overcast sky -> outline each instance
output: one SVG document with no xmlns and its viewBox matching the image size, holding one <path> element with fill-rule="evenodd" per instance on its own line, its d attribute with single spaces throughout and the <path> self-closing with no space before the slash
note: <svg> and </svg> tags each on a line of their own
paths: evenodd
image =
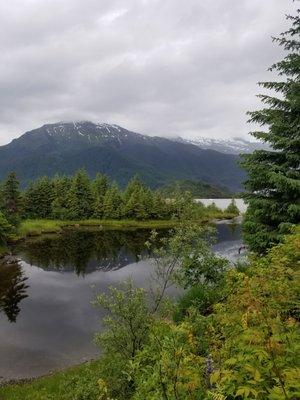
<svg viewBox="0 0 300 400">
<path fill-rule="evenodd" d="M 237 136 L 246 136 L 249 129 L 245 112 L 260 105 L 254 95 L 258 93 L 257 81 L 270 78 L 267 68 L 282 57 L 282 50 L 271 42 L 270 35 L 277 35 L 289 26 L 284 17 L 285 13 L 293 13 L 299 3 L 287 0 L 12 0 L 0 0 L 0 144 L 4 144 L 23 133 L 46 123 L 62 121 L 81 120 L 114 123 L 138 132 L 153 135 L 195 137 L 199 136 L 227 138 Z"/>
</svg>

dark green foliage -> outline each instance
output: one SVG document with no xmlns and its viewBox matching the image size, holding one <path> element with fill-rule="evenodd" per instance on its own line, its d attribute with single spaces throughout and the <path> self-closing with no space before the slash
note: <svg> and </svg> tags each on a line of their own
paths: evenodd
<svg viewBox="0 0 300 400">
<path fill-rule="evenodd" d="M 103 174 L 99 173 L 98 173 L 92 183 L 93 205 L 93 217 L 97 219 L 101 219 L 103 216 L 103 207 L 104 197 L 109 187 L 109 182 L 107 176 Z"/>
<path fill-rule="evenodd" d="M 225 212 L 236 215 L 238 216 L 240 212 L 239 211 L 238 207 L 237 207 L 234 199 L 232 199 L 231 202 L 225 210 Z"/>
<path fill-rule="evenodd" d="M 221 209 L 216 206 L 215 202 L 213 202 L 213 203 L 207 206 L 207 210 L 212 213 L 216 213 L 221 212 Z"/>
<path fill-rule="evenodd" d="M 12 230 L 12 227 L 7 220 L 3 214 L 3 213 L 0 212 L 0 245 L 6 244 L 7 237 L 8 237 Z"/>
<path fill-rule="evenodd" d="M 31 183 L 28 188 L 25 192 L 24 197 L 25 215 L 30 218 L 48 218 L 51 216 L 52 208 L 52 203 L 54 200 L 55 193 L 54 192 L 53 182 L 47 177 L 42 177 L 36 181 Z"/>
<path fill-rule="evenodd" d="M 52 211 L 51 212 L 51 216 L 56 219 L 67 219 L 69 215 L 68 208 L 68 195 L 71 185 L 72 181 L 70 177 L 65 177 L 55 176 L 53 180 L 54 199 L 51 206 Z"/>
<path fill-rule="evenodd" d="M 91 217 L 93 213 L 93 198 L 90 181 L 88 176 L 85 170 L 79 170 L 74 176 L 72 180 L 71 186 L 68 195 L 67 207 L 68 207 L 69 218 L 74 219 L 87 219 Z"/>
<path fill-rule="evenodd" d="M 166 200 L 159 191 L 155 191 L 152 195 L 152 204 L 151 217 L 154 219 L 166 219 L 169 217 L 168 214 L 168 207 L 166 201 Z"/>
<path fill-rule="evenodd" d="M 187 191 L 183 192 L 178 185 L 175 190 L 171 195 L 167 202 L 171 212 L 172 218 L 180 220 L 194 220 L 202 216 L 204 208 L 202 203 L 195 203 L 194 199 L 190 192 Z"/>
<path fill-rule="evenodd" d="M 230 191 L 225 188 L 223 188 L 205 183 L 201 181 L 182 180 L 180 181 L 175 181 L 168 184 L 164 186 L 160 189 L 165 196 L 170 196 L 175 190 L 179 188 L 183 192 L 189 191 L 194 198 L 227 198 L 231 196 Z"/>
<path fill-rule="evenodd" d="M 7 317 L 10 322 L 16 322 L 18 315 L 20 311 L 20 302 L 27 297 L 26 290 L 28 287 L 26 284 L 28 277 L 25 277 L 22 269 L 19 263 L 16 261 L 8 265 L 0 262 L 0 283 L 1 281 L 0 290 L 0 312 L 3 311 Z M 0 218 L 0 225 L 1 223 L 1 216 Z"/>
<path fill-rule="evenodd" d="M 245 196 L 248 206 L 244 226 L 244 238 L 251 250 L 262 254 L 270 247 L 279 242 L 292 225 L 298 223 L 300 219 L 300 173 L 299 169 L 300 157 L 300 45 L 299 37 L 300 28 L 299 9 L 296 17 L 288 16 L 292 23 L 292 27 L 274 40 L 288 52 L 287 56 L 281 61 L 273 65 L 269 70 L 278 72 L 281 81 L 271 82 L 260 82 L 259 85 L 268 90 L 272 90 L 279 94 L 277 98 L 264 94 L 259 96 L 265 105 L 263 109 L 249 113 L 251 121 L 263 127 L 267 127 L 267 131 L 257 131 L 250 133 L 256 137 L 271 145 L 272 150 L 258 150 L 253 153 L 243 157 L 242 166 L 247 170 L 249 177 L 245 184 L 247 192 Z"/>
<path fill-rule="evenodd" d="M 99 173 L 94 180 L 90 180 L 86 170 L 80 170 L 72 177 L 55 175 L 53 179 L 44 177 L 32 182 L 24 192 L 19 192 L 18 185 L 15 175 L 11 174 L 3 185 L 3 189 L 0 193 L 0 204 L 4 214 L 11 224 L 15 226 L 20 218 L 35 219 L 80 220 L 97 219 L 113 220 L 128 219 L 139 221 L 150 220 L 199 220 L 213 217 L 217 218 L 223 215 L 222 211 L 213 205 L 206 207 L 201 203 L 196 203 L 190 192 L 184 191 L 177 185 L 175 190 L 167 199 L 161 191 L 152 191 L 136 176 L 130 180 L 125 190 L 121 191 L 116 183 L 110 184 L 107 176 Z"/>
<path fill-rule="evenodd" d="M 124 193 L 123 200 L 124 198 L 124 204 L 123 213 L 124 217 L 129 218 L 140 220 L 145 220 L 151 218 L 152 214 L 153 206 L 153 195 L 151 191 L 143 185 L 141 181 L 135 176 L 129 183 Z"/>
<path fill-rule="evenodd" d="M 103 202 L 103 218 L 106 219 L 120 219 L 122 215 L 122 197 L 119 189 L 116 183 L 114 183 L 106 192 Z"/>
<path fill-rule="evenodd" d="M 20 190 L 19 189 L 19 181 L 18 181 L 15 173 L 11 172 L 7 177 L 2 186 L 1 195 L 1 208 L 7 220 L 13 225 L 17 225 L 20 219 L 22 203 Z"/>
<path fill-rule="evenodd" d="M 221 297 L 222 291 L 214 285 L 212 286 L 198 284 L 198 285 L 192 287 L 185 292 L 179 299 L 176 305 L 176 309 L 173 316 L 175 322 L 179 322 L 183 320 L 188 314 L 189 309 L 193 308 L 197 310 L 200 314 L 205 316 L 210 314 L 213 310 L 213 305 L 220 301 Z"/>
</svg>

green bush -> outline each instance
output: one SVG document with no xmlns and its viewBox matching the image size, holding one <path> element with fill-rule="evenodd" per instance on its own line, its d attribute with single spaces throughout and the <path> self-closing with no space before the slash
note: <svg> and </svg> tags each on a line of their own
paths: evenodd
<svg viewBox="0 0 300 400">
<path fill-rule="evenodd" d="M 12 231 L 12 227 L 8 222 L 4 215 L 0 212 L 0 245 L 5 245 L 8 237 L 9 235 Z"/>
<path fill-rule="evenodd" d="M 213 309 L 213 305 L 221 299 L 222 293 L 221 289 L 215 286 L 200 285 L 196 285 L 187 290 L 179 299 L 176 305 L 176 309 L 173 316 L 175 322 L 179 322 L 183 320 L 186 315 L 187 315 L 190 308 L 194 308 L 202 315 L 207 315 L 211 313 Z"/>
<path fill-rule="evenodd" d="M 228 213 L 238 216 L 240 213 L 240 212 L 237 206 L 236 205 L 235 201 L 233 198 L 230 203 L 226 209 L 224 210 L 227 214 Z"/>
</svg>

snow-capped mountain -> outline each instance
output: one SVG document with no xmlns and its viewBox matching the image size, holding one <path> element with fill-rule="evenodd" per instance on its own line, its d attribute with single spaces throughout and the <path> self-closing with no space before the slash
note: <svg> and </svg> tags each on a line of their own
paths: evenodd
<svg viewBox="0 0 300 400">
<path fill-rule="evenodd" d="M 146 184 L 152 187 L 159 187 L 175 180 L 188 180 L 201 181 L 216 186 L 225 187 L 232 191 L 241 190 L 241 183 L 246 175 L 237 164 L 238 156 L 234 154 L 224 154 L 211 150 L 206 150 L 187 142 L 180 142 L 161 137 L 152 137 L 130 131 L 117 125 L 94 123 L 87 121 L 77 121 L 73 122 L 63 122 L 48 124 L 28 132 L 4 146 L 0 146 L 0 181 L 11 171 L 15 171 L 18 177 L 24 186 L 32 180 L 44 175 L 52 176 L 57 173 L 69 175 L 80 168 L 85 168 L 92 178 L 98 172 L 103 172 L 123 186 L 137 173 Z"/>
<path fill-rule="evenodd" d="M 12 143 L 16 143 L 33 147 L 35 143 L 39 146 L 43 143 L 49 146 L 58 145 L 72 146 L 95 145 L 99 145 L 108 142 L 113 142 L 121 144 L 122 142 L 133 141 L 139 141 L 155 139 L 138 133 L 132 132 L 115 124 L 99 123 L 96 124 L 88 121 L 75 121 L 73 122 L 61 122 L 53 124 L 47 124 L 26 133 L 19 138 L 12 141 Z"/>
<path fill-rule="evenodd" d="M 265 143 L 257 141 L 251 142 L 239 137 L 231 139 L 217 139 L 201 137 L 192 140 L 180 138 L 173 139 L 182 143 L 186 143 L 195 145 L 203 149 L 207 149 L 214 150 L 227 154 L 236 154 L 251 153 L 256 150 L 263 149 L 268 149 L 269 147 Z"/>
</svg>

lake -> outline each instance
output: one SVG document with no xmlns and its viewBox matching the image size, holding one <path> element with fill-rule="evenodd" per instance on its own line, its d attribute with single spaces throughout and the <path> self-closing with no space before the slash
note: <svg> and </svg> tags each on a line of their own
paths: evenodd
<svg viewBox="0 0 300 400">
<path fill-rule="evenodd" d="M 95 293 L 101 291 L 106 291 L 110 285 L 116 286 L 127 278 L 132 277 L 137 285 L 146 287 L 152 267 L 144 244 L 150 234 L 150 230 L 104 231 L 77 229 L 79 230 L 69 230 L 60 235 L 45 236 L 27 241 L 18 245 L 13 251 L 20 260 L 19 264 L 0 267 L 0 380 L 27 378 L 37 376 L 99 356 L 99 350 L 92 342 L 94 332 L 101 330 L 102 310 L 92 307 L 91 302 Z M 227 222 L 217 223 L 218 241 L 214 248 L 216 252 L 233 260 L 238 258 L 238 249 L 241 245 L 241 229 L 239 224 L 232 224 Z"/>
</svg>

